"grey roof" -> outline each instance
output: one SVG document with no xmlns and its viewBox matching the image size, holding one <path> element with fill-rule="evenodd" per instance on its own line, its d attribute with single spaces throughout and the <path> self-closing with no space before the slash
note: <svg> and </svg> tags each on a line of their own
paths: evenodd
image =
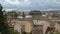
<svg viewBox="0 0 60 34">
<path fill-rule="evenodd" d="M 34 25 L 42 25 L 48 21 L 38 20 L 33 20 Z"/>
</svg>

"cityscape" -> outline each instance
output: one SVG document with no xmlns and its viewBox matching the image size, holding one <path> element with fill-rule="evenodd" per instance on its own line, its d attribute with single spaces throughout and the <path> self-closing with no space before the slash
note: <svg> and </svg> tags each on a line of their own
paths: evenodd
<svg viewBox="0 0 60 34">
<path fill-rule="evenodd" d="M 23 0 L 18 1 L 20 0 L 16 0 L 14 1 L 16 2 L 12 2 L 15 0 L 12 1 L 13 0 L 5 0 L 5 4 L 6 3 L 5 5 L 3 1 L 4 0 L 0 1 L 1 5 L 0 3 L 0 34 L 60 34 L 60 6 L 58 1 L 60 0 L 57 1 L 58 0 L 53 1 L 55 0 L 51 1 L 53 0 L 50 1 L 50 0 L 43 1 L 45 0 L 41 1 L 43 0 L 40 0 L 40 3 L 39 0 L 35 0 L 33 3 L 32 0 L 31 1 L 29 0 L 25 0 L 21 1 Z M 51 3 L 52 2 L 52 5 Z M 9 4 L 8 5 L 8 3 L 9 3 Z M 55 4 L 54 5 L 54 3 L 55 3 Z M 45 8 L 45 6 L 46 6 L 46 7 Z"/>
<path fill-rule="evenodd" d="M 58 11 L 41 11 L 37 10 L 27 11 L 29 12 L 25 11 L 13 11 L 15 10 L 10 11 L 6 11 L 4 10 L 3 14 L 4 12 L 6 16 L 7 14 L 7 19 L 9 23 L 11 26 L 12 28 L 13 26 L 14 30 L 17 30 L 20 34 L 24 34 L 21 32 L 26 32 L 27 34 L 31 34 L 29 33 L 34 34 L 45 34 L 47 30 L 48 27 L 54 28 L 52 29 L 56 32 L 60 32 L 60 12 Z"/>
</svg>

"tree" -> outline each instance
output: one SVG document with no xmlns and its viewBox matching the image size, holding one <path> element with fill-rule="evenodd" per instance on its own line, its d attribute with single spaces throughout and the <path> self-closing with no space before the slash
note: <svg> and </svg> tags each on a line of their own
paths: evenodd
<svg viewBox="0 0 60 34">
<path fill-rule="evenodd" d="M 10 34 L 21 34 L 16 30 L 12 30 L 12 33 Z"/>
<path fill-rule="evenodd" d="M 8 15 L 13 16 L 11 17 L 17 18 L 18 16 L 17 12 L 13 11 L 9 12 L 8 11 Z"/>
<path fill-rule="evenodd" d="M 42 13 L 38 10 L 34 10 L 30 12 L 29 15 L 42 15 Z"/>
<path fill-rule="evenodd" d="M 0 32 L 3 34 L 10 34 L 10 29 L 9 31 L 10 28 L 7 21 L 7 18 L 4 14 L 3 16 L 3 11 L 2 10 L 3 8 L 0 3 Z"/>
<path fill-rule="evenodd" d="M 22 17 L 25 17 L 24 11 Z"/>
<path fill-rule="evenodd" d="M 15 29 L 14 34 L 21 34 L 16 30 Z"/>
<path fill-rule="evenodd" d="M 17 12 L 16 14 L 15 12 L 14 17 L 17 18 L 18 16 Z"/>
</svg>

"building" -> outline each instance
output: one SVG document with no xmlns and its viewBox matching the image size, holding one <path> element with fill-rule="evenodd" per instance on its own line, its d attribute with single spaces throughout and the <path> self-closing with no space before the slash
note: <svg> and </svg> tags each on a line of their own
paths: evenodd
<svg viewBox="0 0 60 34">
<path fill-rule="evenodd" d="M 27 34 L 31 34 L 29 33 L 36 34 L 45 34 L 45 33 L 47 29 L 47 27 L 48 27 L 52 24 L 54 24 L 53 28 L 54 27 L 55 27 L 55 31 L 59 31 L 60 33 L 60 26 L 59 22 L 60 24 L 59 19 L 56 19 L 51 16 L 53 15 L 49 15 L 46 17 L 47 16 L 42 17 L 42 15 L 34 15 L 32 16 L 27 14 L 26 16 L 23 11 L 22 15 L 18 16 L 16 17 L 18 18 L 15 18 L 11 16 L 8 15 L 8 19 L 10 22 L 10 24 L 12 24 L 14 28 L 14 30 L 18 30 L 17 31 L 21 33 L 19 34 L 22 34 L 24 32 Z"/>
<path fill-rule="evenodd" d="M 46 21 L 42 20 L 33 20 L 34 24 L 33 26 L 33 30 L 32 34 L 44 34 L 47 28 L 50 24 Z"/>
</svg>

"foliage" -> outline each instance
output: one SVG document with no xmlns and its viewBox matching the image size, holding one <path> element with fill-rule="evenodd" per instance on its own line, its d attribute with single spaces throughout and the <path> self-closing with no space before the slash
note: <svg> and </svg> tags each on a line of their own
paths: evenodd
<svg viewBox="0 0 60 34">
<path fill-rule="evenodd" d="M 1 34 L 1 31 L 0 33 Z"/>
<path fill-rule="evenodd" d="M 22 34 L 26 34 L 25 30 L 24 32 L 23 30 Z"/>
<path fill-rule="evenodd" d="M 16 30 L 12 30 L 12 33 L 10 34 L 21 34 Z"/>
<path fill-rule="evenodd" d="M 29 33 L 32 34 L 32 32 Z"/>
<path fill-rule="evenodd" d="M 6 15 L 3 15 L 3 11 L 2 10 L 3 8 L 0 3 L 0 32 L 3 34 L 10 34 L 10 29 L 9 31 L 10 28 L 8 24 Z"/>
<path fill-rule="evenodd" d="M 25 17 L 24 11 L 22 17 Z"/>
<path fill-rule="evenodd" d="M 7 13 L 8 15 L 9 17 L 9 15 L 13 17 L 17 18 L 18 15 L 17 14 L 15 11 L 12 11 Z"/>
<path fill-rule="evenodd" d="M 29 15 L 42 15 L 42 13 L 38 10 L 34 10 L 30 12 Z"/>
<path fill-rule="evenodd" d="M 60 34 L 60 32 L 55 32 L 52 34 Z"/>
</svg>

